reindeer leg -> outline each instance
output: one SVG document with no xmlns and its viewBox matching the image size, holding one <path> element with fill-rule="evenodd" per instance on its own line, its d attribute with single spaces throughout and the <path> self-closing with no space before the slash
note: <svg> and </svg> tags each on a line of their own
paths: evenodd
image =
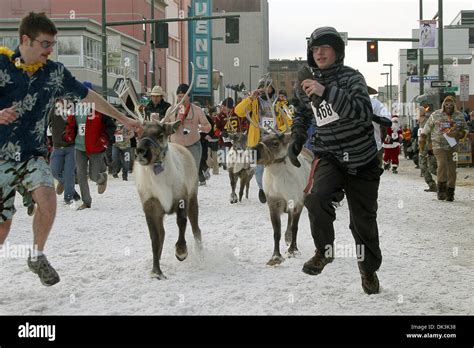
<svg viewBox="0 0 474 348">
<path fill-rule="evenodd" d="M 245 170 L 243 170 L 242 174 L 241 172 L 240 181 L 239 198 L 239 202 L 243 201 L 242 200 L 243 195 L 246 183 L 247 183 L 247 176 L 245 172 Z"/>
<path fill-rule="evenodd" d="M 180 200 L 176 213 L 177 217 L 177 223 L 179 230 L 179 235 L 178 240 L 175 246 L 175 255 L 178 260 L 181 261 L 185 260 L 188 254 L 186 245 L 185 234 L 187 222 L 187 209 L 188 209 L 187 205 L 184 201 Z"/>
<path fill-rule="evenodd" d="M 274 266 L 282 263 L 284 260 L 280 253 L 279 245 L 281 237 L 281 221 L 280 217 L 281 213 L 278 202 L 272 201 L 267 203 L 269 204 L 270 214 L 272 224 L 274 232 L 274 249 L 273 254 L 271 258 L 266 264 L 270 266 Z"/>
<path fill-rule="evenodd" d="M 293 212 L 289 214 L 289 221 L 291 218 L 291 233 L 292 231 L 291 239 L 291 243 L 288 249 L 287 254 L 288 252 L 288 257 L 295 257 L 299 255 L 300 255 L 300 253 L 297 247 L 297 237 L 298 227 L 300 216 L 302 211 L 302 207 L 298 208 L 300 209 L 295 208 Z"/>
<path fill-rule="evenodd" d="M 292 232 L 291 228 L 292 224 L 293 212 L 290 210 L 289 209 L 288 215 L 287 228 L 285 234 L 285 242 L 288 247 L 291 244 L 292 240 Z"/>
<path fill-rule="evenodd" d="M 235 174 L 233 172 L 232 168 L 229 167 L 228 170 L 230 181 L 232 192 L 231 191 L 230 202 L 232 204 L 237 203 L 238 199 L 236 193 L 235 193 L 237 178 Z"/>
<path fill-rule="evenodd" d="M 160 260 L 162 252 L 165 234 L 163 222 L 164 216 L 164 212 L 161 205 L 157 199 L 151 198 L 144 203 L 143 208 L 145 215 L 149 231 L 150 236 L 152 243 L 153 258 L 153 262 L 152 277 L 159 279 L 166 279 L 166 276 L 162 272 L 160 268 Z"/>
<path fill-rule="evenodd" d="M 202 250 L 201 230 L 200 230 L 198 222 L 198 218 L 199 212 L 198 204 L 197 193 L 196 193 L 191 196 L 189 205 L 188 210 L 188 215 L 192 229 L 192 230 L 194 237 L 195 242 L 198 249 L 198 250 Z"/>
</svg>

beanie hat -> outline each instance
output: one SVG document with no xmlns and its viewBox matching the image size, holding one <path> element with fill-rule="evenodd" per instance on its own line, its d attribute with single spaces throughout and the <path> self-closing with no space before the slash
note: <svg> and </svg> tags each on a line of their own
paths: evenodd
<svg viewBox="0 0 474 348">
<path fill-rule="evenodd" d="M 176 94 L 182 94 L 180 93 L 184 94 L 188 92 L 187 91 L 189 90 L 189 85 L 185 84 L 180 84 L 177 89 Z"/>
<path fill-rule="evenodd" d="M 84 80 L 83 85 L 89 89 L 92 89 L 92 83 L 89 81 L 85 81 Z"/>
<path fill-rule="evenodd" d="M 313 57 L 313 52 L 311 51 L 311 47 L 325 45 L 329 45 L 335 50 L 337 58 L 336 59 L 336 63 L 340 63 L 343 61 L 345 54 L 345 44 L 343 40 L 340 35 L 335 28 L 331 27 L 321 27 L 314 30 L 310 37 L 308 41 L 307 49 L 307 53 L 308 65 L 312 67 L 318 67 Z"/>
</svg>

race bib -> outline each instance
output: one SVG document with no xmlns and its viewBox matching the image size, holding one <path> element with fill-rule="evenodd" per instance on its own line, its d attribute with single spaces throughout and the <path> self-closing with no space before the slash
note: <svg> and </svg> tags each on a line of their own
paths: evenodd
<svg viewBox="0 0 474 348">
<path fill-rule="evenodd" d="M 315 108 L 311 102 L 311 105 L 316 121 L 318 127 L 320 127 L 336 121 L 340 118 L 338 114 L 333 110 L 331 104 L 328 104 L 324 99 L 321 104 L 316 108 L 316 106 Z"/>
<path fill-rule="evenodd" d="M 223 142 L 226 143 L 230 143 L 231 141 L 232 140 L 228 137 L 222 137 Z"/>
<path fill-rule="evenodd" d="M 440 122 L 439 123 L 439 131 L 443 133 L 451 128 L 451 122 L 447 121 L 442 121 Z"/>
<path fill-rule="evenodd" d="M 262 120 L 262 127 L 268 131 L 270 131 L 271 128 L 274 128 L 275 130 L 275 122 L 273 118 L 267 117 L 263 117 Z"/>
<path fill-rule="evenodd" d="M 115 141 L 118 142 L 122 142 L 123 140 L 123 135 L 121 134 L 115 134 Z"/>
<path fill-rule="evenodd" d="M 85 126 L 87 125 L 83 124 L 79 124 L 78 127 L 78 135 L 81 136 L 85 136 Z"/>
</svg>

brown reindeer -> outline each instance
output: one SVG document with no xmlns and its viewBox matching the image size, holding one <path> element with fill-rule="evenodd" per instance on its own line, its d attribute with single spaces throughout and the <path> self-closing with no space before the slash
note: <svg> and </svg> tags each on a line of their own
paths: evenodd
<svg viewBox="0 0 474 348">
<path fill-rule="evenodd" d="M 304 192 L 310 173 L 313 156 L 309 150 L 304 151 L 298 156 L 302 167 L 296 168 L 287 158 L 287 151 L 290 138 L 290 134 L 273 133 L 264 137 L 254 149 L 257 153 L 257 163 L 265 165 L 265 170 L 263 176 L 263 188 L 266 194 L 269 208 L 271 221 L 274 232 L 274 249 L 273 254 L 267 265 L 277 265 L 285 260 L 281 255 L 279 246 L 281 235 L 281 214 L 288 213 L 288 222 L 285 237 L 285 241 L 289 247 L 287 252 L 289 257 L 293 257 L 299 253 L 296 243 L 299 219 L 304 205 L 304 199 L 306 195 Z"/>
<path fill-rule="evenodd" d="M 228 170 L 232 192 L 231 191 L 230 202 L 232 204 L 242 201 L 243 194 L 245 188 L 245 196 L 248 200 L 250 182 L 255 172 L 253 165 L 256 165 L 252 160 L 252 152 L 247 149 L 247 134 L 239 132 L 240 133 L 233 133 L 229 135 L 232 145 L 227 155 L 227 161 Z M 238 200 L 235 192 L 237 183 L 240 178 L 240 187 Z"/>
<path fill-rule="evenodd" d="M 181 121 L 177 121 L 173 123 L 144 122 L 144 132 L 137 145 L 137 161 L 140 165 L 136 167 L 136 183 L 146 219 L 152 244 L 153 258 L 153 264 L 152 275 L 160 280 L 166 278 L 160 268 L 160 262 L 165 234 L 163 222 L 165 214 L 176 214 L 179 233 L 175 254 L 178 260 L 183 261 L 188 255 L 185 237 L 187 218 L 189 218 L 197 247 L 201 249 L 201 233 L 198 223 L 198 174 L 194 159 L 190 152 L 181 145 L 168 142 L 168 137 L 178 129 Z"/>
</svg>

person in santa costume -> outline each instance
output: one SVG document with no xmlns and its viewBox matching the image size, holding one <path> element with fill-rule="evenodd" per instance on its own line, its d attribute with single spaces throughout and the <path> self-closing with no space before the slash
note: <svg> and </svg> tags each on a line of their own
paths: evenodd
<svg viewBox="0 0 474 348">
<path fill-rule="evenodd" d="M 392 172 L 397 175 L 399 162 L 398 158 L 400 151 L 400 144 L 402 137 L 402 132 L 399 125 L 399 119 L 395 114 L 392 119 L 392 127 L 388 128 L 387 135 L 383 143 L 384 153 L 383 162 L 384 160 L 384 169 L 388 171 L 392 165 Z"/>
</svg>

